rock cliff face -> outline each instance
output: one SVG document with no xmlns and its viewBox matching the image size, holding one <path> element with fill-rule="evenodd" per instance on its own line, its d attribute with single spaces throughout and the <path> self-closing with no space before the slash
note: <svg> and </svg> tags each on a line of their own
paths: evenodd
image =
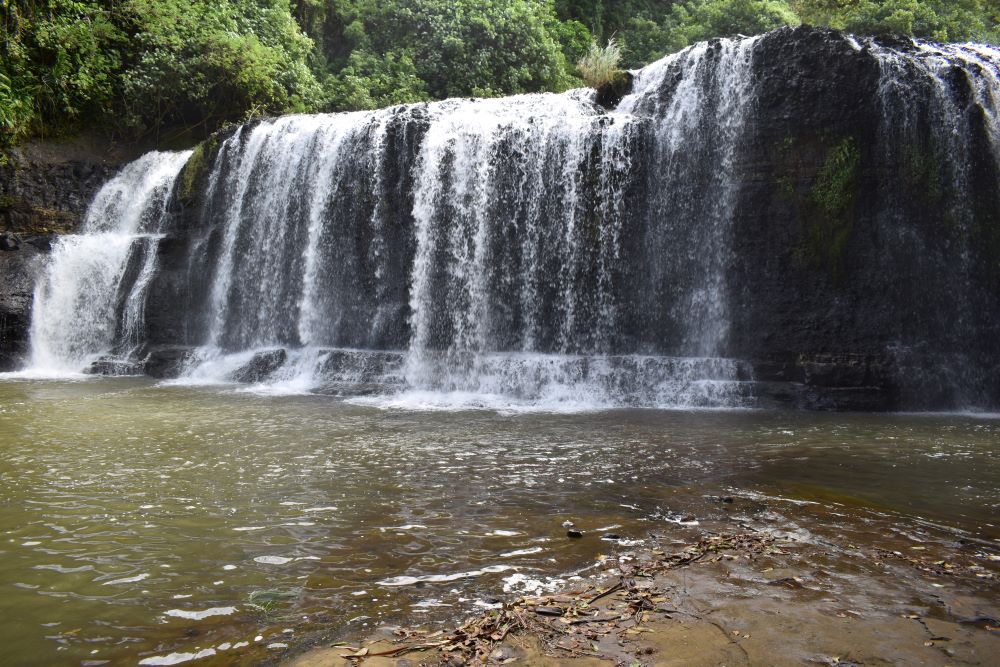
<svg viewBox="0 0 1000 667">
<path fill-rule="evenodd" d="M 136 247 L 116 270 L 115 340 L 92 352 L 105 373 L 139 364 L 156 377 L 221 368 L 228 379 L 256 382 L 297 377 L 485 394 L 509 394 L 537 401 L 554 394 L 593 397 L 609 405 L 777 405 L 822 409 L 927 409 L 1000 406 L 1000 54 L 996 50 L 850 38 L 834 31 L 804 28 L 778 30 L 759 38 L 704 43 L 635 73 L 632 92 L 609 111 L 585 93 L 420 105 L 346 116 L 289 117 L 232 129 L 197 147 L 178 176 L 160 215 L 134 229 Z M 102 175 L 95 169 L 60 187 L 61 174 L 37 169 L 31 206 L 75 212 Z M 6 355 L 23 351 L 29 261 L 6 261 L 21 286 L 4 296 Z M 0 192 L 10 192 L 11 174 L 0 171 Z"/>
<path fill-rule="evenodd" d="M 756 50 L 754 70 L 760 85 L 749 148 L 742 163 L 731 269 L 732 356 L 754 360 L 756 379 L 796 383 L 796 404 L 819 407 L 920 409 L 964 404 L 970 392 L 1000 402 L 1000 177 L 997 127 L 998 65 L 996 59 L 972 64 L 962 58 L 936 60 L 933 48 L 902 40 L 890 43 L 868 42 L 859 51 L 853 41 L 828 31 L 800 29 L 769 34 Z"/>
</svg>

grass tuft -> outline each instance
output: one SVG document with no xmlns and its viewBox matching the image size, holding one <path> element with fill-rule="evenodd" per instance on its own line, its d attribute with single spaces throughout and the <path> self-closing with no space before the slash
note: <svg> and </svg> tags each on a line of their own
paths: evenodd
<svg viewBox="0 0 1000 667">
<path fill-rule="evenodd" d="M 588 86 L 599 89 L 614 82 L 619 78 L 621 73 L 619 66 L 622 59 L 622 50 L 618 43 L 613 38 L 608 41 L 606 46 L 602 48 L 596 42 L 592 43 L 586 55 L 578 62 L 577 66 L 584 80 Z"/>
</svg>

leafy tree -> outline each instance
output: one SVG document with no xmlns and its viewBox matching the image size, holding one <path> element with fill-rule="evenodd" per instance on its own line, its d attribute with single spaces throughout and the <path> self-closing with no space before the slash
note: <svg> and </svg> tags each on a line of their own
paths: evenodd
<svg viewBox="0 0 1000 667">
<path fill-rule="evenodd" d="M 633 69 L 703 39 L 726 35 L 760 33 L 779 26 L 806 22 L 866 34 L 893 32 L 945 41 L 974 40 L 1000 44 L 1000 3 L 995 0 L 0 0 L 0 146 L 34 135 L 60 135 L 93 126 L 131 137 L 183 127 L 204 134 L 226 123 L 256 115 L 300 111 L 360 109 L 450 96 L 493 95 L 563 89 L 582 84 L 573 65 L 586 55 L 591 44 L 613 40 L 621 47 L 622 65 Z"/>
<path fill-rule="evenodd" d="M 998 6 L 992 3 L 992 20 L 987 12 L 986 0 L 860 0 L 844 10 L 842 18 L 836 21 L 837 26 L 856 33 L 869 33 L 890 32 L 942 41 L 989 40 L 996 41 L 998 36 Z"/>
<path fill-rule="evenodd" d="M 671 44 L 671 37 L 669 28 L 649 18 L 634 17 L 622 28 L 619 36 L 623 49 L 623 62 L 626 67 L 635 69 L 659 59 L 677 48 L 676 44 Z"/>
<path fill-rule="evenodd" d="M 6 129 L 0 143 L 11 143 L 31 134 L 59 134 L 94 125 L 132 136 L 165 126 L 200 125 L 207 131 L 226 121 L 238 120 L 256 112 L 279 112 L 311 109 L 320 91 L 307 62 L 313 46 L 292 18 L 287 0 L 45 0 L 14 2 L 3 0 L 3 40 L 0 44 L 0 123 Z"/>
<path fill-rule="evenodd" d="M 341 13 L 352 20 L 342 28 L 343 39 L 355 47 L 344 70 L 335 76 L 342 80 L 329 86 L 327 90 L 336 91 L 364 85 L 366 77 L 374 77 L 372 101 L 385 96 L 376 90 L 388 79 L 403 76 L 404 98 L 421 89 L 414 79 L 422 82 L 428 96 L 438 99 L 456 96 L 488 96 L 565 88 L 573 82 L 560 35 L 567 39 L 570 53 L 581 40 L 578 30 L 561 31 L 549 3 L 533 0 L 398 0 L 393 2 L 362 0 L 355 5 L 355 11 Z M 331 108 L 350 108 L 364 97 L 353 95 L 342 99 L 330 98 L 327 102 Z M 375 61 L 384 59 L 393 65 L 377 65 Z M 396 70 L 392 76 L 385 77 L 385 69 Z"/>
<path fill-rule="evenodd" d="M 37 3 L 4 3 L 3 38 L 0 51 L 0 122 L 10 133 L 8 141 L 19 138 L 36 129 L 37 124 L 49 118 L 64 118 L 71 122 L 110 111 L 114 95 L 114 74 L 120 67 L 123 36 L 111 19 L 111 12 L 96 2 L 80 0 L 50 0 Z"/>
<path fill-rule="evenodd" d="M 318 97 L 319 87 L 306 62 L 313 45 L 301 32 L 289 13 L 287 0 L 233 0 L 223 3 L 195 0 L 129 0 L 128 8 L 138 28 L 131 40 L 139 46 L 137 58 L 123 73 L 123 89 L 128 121 L 138 129 L 184 124 L 213 127 L 226 120 L 238 120 L 252 114 L 310 110 Z"/>
<path fill-rule="evenodd" d="M 718 36 L 730 36 L 738 34 L 751 35 L 760 34 L 781 26 L 796 25 L 800 22 L 798 16 L 784 0 L 688 0 L 675 3 L 666 22 L 667 30 L 666 42 L 671 50 L 676 50 L 696 42 Z"/>
<path fill-rule="evenodd" d="M 324 86 L 324 96 L 329 107 L 340 109 L 368 109 L 426 100 L 429 96 L 425 83 L 418 75 L 412 60 L 408 54 L 390 52 L 380 57 L 364 50 L 359 50 L 350 55 L 347 66 L 336 75 L 328 78 Z"/>
</svg>

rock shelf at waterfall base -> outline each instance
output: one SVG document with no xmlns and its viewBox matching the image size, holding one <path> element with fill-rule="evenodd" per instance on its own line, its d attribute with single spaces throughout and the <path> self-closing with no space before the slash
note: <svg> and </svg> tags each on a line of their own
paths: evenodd
<svg viewBox="0 0 1000 667">
<path fill-rule="evenodd" d="M 289 667 L 316 667 L 341 664 L 374 667 L 413 667 L 417 665 L 672 665 L 694 667 L 769 665 L 989 665 L 1000 648 L 1000 547 L 994 542 L 968 540 L 930 525 L 901 528 L 897 522 L 836 503 L 826 505 L 736 496 L 716 499 L 727 509 L 699 525 L 656 532 L 637 548 L 620 548 L 609 538 L 609 553 L 556 589 L 494 599 L 491 608 L 450 626 L 447 622 L 431 626 L 385 626 L 364 637 L 334 633 L 336 640 L 313 641 L 321 645 L 280 663 Z"/>
</svg>

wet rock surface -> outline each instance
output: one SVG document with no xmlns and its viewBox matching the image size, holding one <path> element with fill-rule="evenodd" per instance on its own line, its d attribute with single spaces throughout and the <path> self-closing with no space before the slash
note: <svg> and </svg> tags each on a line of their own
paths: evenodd
<svg viewBox="0 0 1000 667">
<path fill-rule="evenodd" d="M 82 142 L 70 144 L 33 143 L 4 151 L 0 166 L 0 231 L 24 234 L 66 233 L 75 230 L 82 221 L 90 202 L 97 191 L 117 170 L 122 161 L 131 155 L 113 154 Z"/>
<path fill-rule="evenodd" d="M 179 377 L 188 363 L 194 358 L 195 348 L 183 346 L 159 346 L 151 349 L 144 360 L 144 372 L 151 377 L 161 379 L 169 379 Z"/>
<path fill-rule="evenodd" d="M 247 383 L 255 383 L 263 381 L 284 364 L 287 358 L 287 352 L 283 349 L 279 349 L 257 353 L 247 364 L 232 373 L 231 378 L 234 382 Z"/>
<path fill-rule="evenodd" d="M 947 190 L 945 147 L 932 145 L 934 130 L 926 114 L 911 122 L 905 117 L 917 103 L 931 103 L 931 91 L 887 114 L 881 108 L 879 47 L 886 46 L 916 54 L 919 50 L 907 39 L 855 43 L 836 31 L 802 28 L 779 30 L 764 37 L 754 52 L 754 70 L 759 82 L 757 108 L 737 170 L 742 174 L 733 234 L 733 260 L 729 271 L 732 356 L 751 360 L 763 404 L 812 409 L 877 410 L 938 408 L 968 400 L 951 389 L 957 376 L 995 403 L 1000 400 L 1000 382 L 990 372 L 1000 359 L 1000 286 L 988 267 L 997 261 L 993 234 L 1000 209 L 1000 184 L 985 127 L 970 124 L 969 148 L 981 201 L 972 212 L 954 213 L 964 205 L 943 195 L 931 201 L 928 190 Z M 857 161 L 841 192 L 840 210 L 815 206 L 818 197 L 827 195 L 833 157 L 840 151 L 854 155 Z M 959 279 L 961 259 L 938 249 L 964 243 L 959 229 L 947 220 L 970 214 L 975 237 L 967 277 Z M 972 80 L 956 81 L 951 102 L 975 115 L 969 92 Z M 903 136 L 911 148 L 896 150 L 889 145 Z M 947 286 L 968 279 L 963 289 Z"/>
<path fill-rule="evenodd" d="M 0 371 L 11 371 L 19 366 L 29 347 L 28 334 L 30 323 L 36 266 L 36 261 L 42 253 L 34 244 L 22 243 L 16 250 L 0 251 L 0 322 Z"/>
</svg>

